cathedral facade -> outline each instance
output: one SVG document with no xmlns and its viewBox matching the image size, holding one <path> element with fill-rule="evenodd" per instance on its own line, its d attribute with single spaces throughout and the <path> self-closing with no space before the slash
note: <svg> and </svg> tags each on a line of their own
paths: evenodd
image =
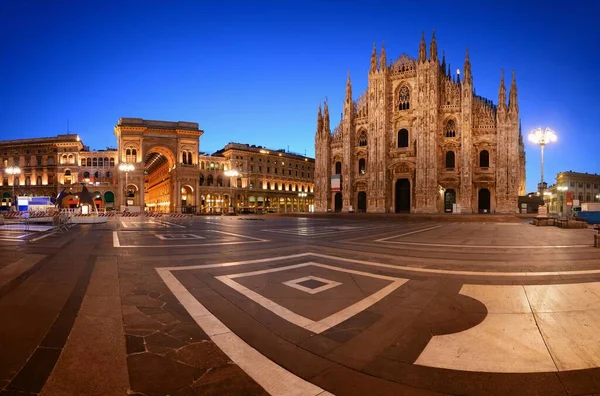
<svg viewBox="0 0 600 396">
<path fill-rule="evenodd" d="M 315 142 L 315 212 L 333 211 L 437 213 L 448 212 L 473 213 L 513 213 L 517 211 L 518 195 L 525 195 L 525 156 L 520 124 L 516 81 L 514 71 L 507 99 L 503 71 L 500 81 L 497 104 L 475 94 L 468 50 L 461 75 L 452 75 L 443 55 L 439 60 L 436 39 L 433 33 L 428 55 L 424 35 L 421 39 L 418 58 L 414 59 L 405 54 L 388 64 L 383 46 L 379 58 L 374 46 L 368 76 L 368 88 L 357 100 L 353 99 L 350 74 L 347 81 L 342 120 L 331 132 L 328 105 L 325 101 L 324 112 L 319 105 Z"/>
</svg>

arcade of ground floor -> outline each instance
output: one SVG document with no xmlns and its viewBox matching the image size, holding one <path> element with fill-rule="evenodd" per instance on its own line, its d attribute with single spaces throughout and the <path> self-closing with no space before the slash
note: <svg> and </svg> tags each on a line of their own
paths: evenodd
<svg viewBox="0 0 600 396">
<path fill-rule="evenodd" d="M 118 217 L 101 226 L 83 226 L 39 239 L 31 229 L 22 237 L 14 230 L 5 239 L 0 229 L 0 349 L 0 395 L 122 395 L 367 395 L 588 395 L 600 392 L 600 291 L 600 253 L 592 246 L 594 231 L 536 227 L 509 216 L 472 216 L 441 222 L 421 216 L 417 221 L 395 216 L 382 217 L 341 215 L 292 217 L 266 215 L 162 220 Z"/>
</svg>

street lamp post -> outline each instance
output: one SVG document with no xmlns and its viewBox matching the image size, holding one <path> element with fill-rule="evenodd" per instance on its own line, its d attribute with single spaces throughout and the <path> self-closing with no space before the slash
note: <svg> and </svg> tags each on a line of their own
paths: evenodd
<svg viewBox="0 0 600 396">
<path fill-rule="evenodd" d="M 225 176 L 226 176 L 230 178 L 230 195 L 229 199 L 230 203 L 229 208 L 229 214 L 233 214 L 234 213 L 233 200 L 233 178 L 236 177 L 240 176 L 240 174 L 237 170 L 233 169 L 229 169 L 224 172 Z"/>
<path fill-rule="evenodd" d="M 17 166 L 10 166 L 5 169 L 5 170 L 7 174 L 13 175 L 12 190 L 12 205 L 14 209 L 12 210 L 16 211 L 18 207 L 14 205 L 16 201 L 15 190 L 15 186 L 16 176 L 20 174 L 21 173 L 21 169 Z"/>
<path fill-rule="evenodd" d="M 529 141 L 540 146 L 541 150 L 541 181 L 538 187 L 539 194 L 543 194 L 545 189 L 544 178 L 544 148 L 546 144 L 557 141 L 557 137 L 554 131 L 548 127 L 544 130 L 538 127 L 530 132 L 528 137 Z"/>
<path fill-rule="evenodd" d="M 119 166 L 119 170 L 126 173 L 125 174 L 126 178 L 125 182 L 124 193 L 125 202 L 125 206 L 128 206 L 127 192 L 128 182 L 128 174 L 129 172 L 134 170 L 135 169 L 133 164 L 127 163 L 121 163 Z"/>
</svg>

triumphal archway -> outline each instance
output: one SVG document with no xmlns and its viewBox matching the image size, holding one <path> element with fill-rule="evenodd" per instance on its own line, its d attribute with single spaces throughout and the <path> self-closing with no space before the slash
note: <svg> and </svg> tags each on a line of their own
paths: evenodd
<svg viewBox="0 0 600 396">
<path fill-rule="evenodd" d="M 122 210 L 126 208 L 130 211 L 143 211 L 169 213 L 180 213 L 183 206 L 189 207 L 190 203 L 199 202 L 198 191 L 195 187 L 198 176 L 198 164 L 199 138 L 203 133 L 194 122 L 173 122 L 146 120 L 139 118 L 120 118 L 114 129 L 118 144 L 119 165 L 126 164 L 130 167 L 120 166 L 118 182 L 119 194 L 119 205 Z"/>
</svg>

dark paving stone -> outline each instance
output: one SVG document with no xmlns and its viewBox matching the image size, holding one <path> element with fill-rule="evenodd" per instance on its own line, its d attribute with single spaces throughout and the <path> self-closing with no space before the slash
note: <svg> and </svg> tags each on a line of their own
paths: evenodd
<svg viewBox="0 0 600 396">
<path fill-rule="evenodd" d="M 126 348 L 127 354 L 137 353 L 146 351 L 143 337 L 130 335 L 125 335 L 126 343 Z"/>
<path fill-rule="evenodd" d="M 181 389 L 192 385 L 196 376 L 199 374 L 197 369 L 156 354 L 147 352 L 128 356 L 127 360 L 130 383 L 132 391 L 141 393 L 148 396 L 155 395 L 165 395 L 172 394 Z"/>
<path fill-rule="evenodd" d="M 61 352 L 61 349 L 49 348 L 37 348 L 26 364 L 17 375 L 9 384 L 7 388 L 14 391 L 21 391 L 35 393 L 39 393 L 42 389 L 52 371 Z"/>
<path fill-rule="evenodd" d="M 560 380 L 564 387 L 570 395 L 577 395 L 591 393 L 600 393 L 600 368 L 593 369 L 561 372 L 558 373 Z"/>
<path fill-rule="evenodd" d="M 212 342 L 206 341 L 204 342 L 200 342 L 185 346 L 166 356 L 174 356 L 177 360 L 181 362 L 197 368 L 206 370 L 212 367 L 220 366 L 231 362 L 227 355 L 226 355 Z"/>
<path fill-rule="evenodd" d="M 301 282 L 300 282 L 297 284 L 311 289 L 315 289 L 320 287 L 326 285 L 327 283 L 320 281 L 312 279 Z"/>
<path fill-rule="evenodd" d="M 189 343 L 194 343 L 203 340 L 208 340 L 209 338 L 195 322 L 191 323 L 187 322 L 178 322 L 164 327 L 163 332 L 182 341 Z"/>
<path fill-rule="evenodd" d="M 342 343 L 334 340 L 330 338 L 324 336 L 320 334 L 316 334 L 296 344 L 306 350 L 322 356 L 326 355 L 333 350 L 339 347 Z"/>
<path fill-rule="evenodd" d="M 178 339 L 168 335 L 161 332 L 157 332 L 144 337 L 146 348 L 151 352 L 160 354 L 168 352 L 171 350 L 180 348 L 188 344 Z"/>
<path fill-rule="evenodd" d="M 420 396 L 439 395 L 438 393 L 388 381 L 358 372 L 339 365 L 335 365 L 311 379 L 311 382 L 332 393 L 337 395 L 352 396 L 354 395 L 359 396 L 370 395 L 368 396 L 386 395 Z"/>
<path fill-rule="evenodd" d="M 383 316 L 369 310 L 366 310 L 359 313 L 338 325 L 331 328 L 320 334 L 338 342 L 343 343 L 348 341 L 359 334 L 382 317 Z"/>
<path fill-rule="evenodd" d="M 193 387 L 199 395 L 208 396 L 226 396 L 255 395 L 257 396 L 268 395 L 268 393 L 252 380 L 245 372 L 235 365 L 227 364 L 215 368 L 210 370 L 195 383 Z"/>
</svg>

